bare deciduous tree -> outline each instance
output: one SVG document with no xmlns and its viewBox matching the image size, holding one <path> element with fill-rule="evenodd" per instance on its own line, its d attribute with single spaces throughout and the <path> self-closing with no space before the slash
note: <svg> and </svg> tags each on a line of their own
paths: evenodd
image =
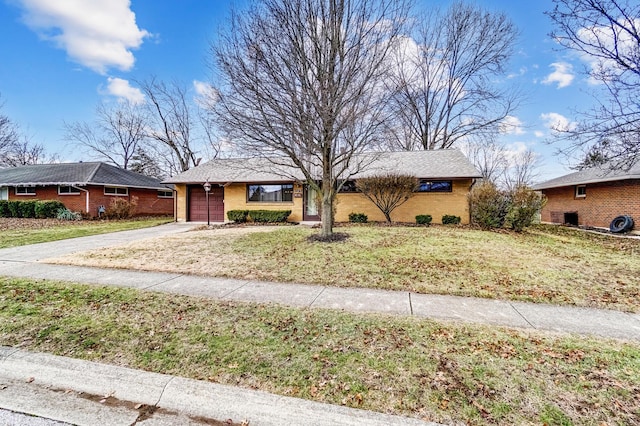
<svg viewBox="0 0 640 426">
<path fill-rule="evenodd" d="M 64 124 L 66 138 L 76 143 L 98 157 L 123 169 L 129 169 L 132 158 L 144 141 L 146 136 L 145 132 L 146 120 L 145 114 L 139 105 L 128 103 L 121 103 L 114 107 L 110 107 L 104 104 L 99 105 L 96 110 L 96 123 L 77 122 Z"/>
<path fill-rule="evenodd" d="M 391 212 L 403 204 L 413 196 L 414 192 L 417 188 L 417 177 L 390 173 L 388 174 L 357 179 L 356 182 L 356 187 L 359 191 L 376 205 L 384 215 L 387 222 L 391 222 Z"/>
<path fill-rule="evenodd" d="M 0 167 L 15 167 L 23 165 L 38 164 L 47 161 L 45 149 L 42 144 L 33 144 L 28 136 L 22 134 L 18 126 L 7 116 L 0 114 Z M 49 160 L 54 161 L 56 157 L 52 156 Z M 0 103 L 0 109 L 4 104 Z"/>
<path fill-rule="evenodd" d="M 458 141 L 471 135 L 485 135 L 499 132 L 501 124 L 517 107 L 519 94 L 513 89 L 501 89 L 494 81 L 505 72 L 505 67 L 513 52 L 518 32 L 505 14 L 493 14 L 478 7 L 455 1 L 445 13 L 438 10 L 429 13 L 421 20 L 412 38 L 407 38 L 395 48 L 395 64 L 388 80 L 395 120 L 389 122 L 394 135 L 393 146 L 404 150 L 449 148 Z"/>
<path fill-rule="evenodd" d="M 520 188 L 530 187 L 538 175 L 539 158 L 537 154 L 529 148 L 512 156 L 508 161 L 508 165 L 503 173 L 502 186 L 506 188 L 508 191 L 512 192 Z"/>
<path fill-rule="evenodd" d="M 475 138 L 471 141 L 467 142 L 462 148 L 467 157 L 481 174 L 483 179 L 492 183 L 496 184 L 508 166 L 508 163 L 504 146 L 496 142 L 495 138 L 489 137 L 487 138 Z"/>
<path fill-rule="evenodd" d="M 628 167 L 640 160 L 640 82 L 640 4 L 635 0 L 554 0 L 554 10 L 547 12 L 557 29 L 550 35 L 564 47 L 576 51 L 590 64 L 587 74 L 604 89 L 605 95 L 599 92 L 595 95 L 597 106 L 590 110 L 581 112 L 582 120 L 574 127 L 567 129 L 557 129 L 559 138 L 572 142 L 565 152 L 570 155 L 577 153 L 586 159 L 584 165 L 589 165 L 590 160 L 609 162 L 614 167 Z"/>
<path fill-rule="evenodd" d="M 19 134 L 16 126 L 8 116 L 0 114 L 0 166 L 2 166 L 5 161 L 6 156 L 18 142 L 19 138 Z M 0 103 L 0 108 L 4 107 L 4 102 Z"/>
<path fill-rule="evenodd" d="M 321 194 L 322 227 L 321 236 L 327 238 L 332 234 L 332 208 L 340 180 L 345 180 L 359 169 L 356 155 L 372 144 L 381 127 L 385 98 L 382 83 L 390 51 L 405 21 L 408 5 L 407 0 L 261 0 L 249 11 L 233 14 L 230 27 L 212 48 L 220 83 L 215 108 L 220 126 L 234 142 L 242 144 L 246 151 L 267 157 L 283 156 L 305 175 L 307 184 Z"/>
<path fill-rule="evenodd" d="M 147 131 L 149 143 L 145 152 L 163 163 L 161 164 L 167 175 L 173 175 L 185 171 L 198 164 L 198 157 L 194 132 L 196 124 L 192 103 L 188 100 L 188 91 L 185 85 L 175 81 L 168 84 L 153 77 L 145 81 L 139 82 L 140 88 L 147 98 L 147 103 L 149 124 Z"/>
</svg>

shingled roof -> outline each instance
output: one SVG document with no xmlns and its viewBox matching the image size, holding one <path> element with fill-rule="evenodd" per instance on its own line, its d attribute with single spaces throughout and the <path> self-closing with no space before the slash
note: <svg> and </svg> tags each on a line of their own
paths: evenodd
<svg viewBox="0 0 640 426">
<path fill-rule="evenodd" d="M 569 174 L 538 184 L 532 189 L 539 190 L 562 187 L 614 181 L 634 179 L 640 179 L 640 163 L 636 163 L 634 166 L 627 170 L 621 169 L 614 169 L 607 165 L 599 168 L 591 168 Z"/>
<path fill-rule="evenodd" d="M 100 162 L 81 162 L 77 163 L 43 164 L 14 167 L 0 169 L 0 186 L 37 186 L 56 185 L 75 186 L 98 185 L 111 185 L 135 188 L 156 189 L 166 189 L 167 187 L 158 179 L 147 176 Z"/>
<path fill-rule="evenodd" d="M 386 152 L 371 152 L 358 155 L 352 159 L 352 178 L 354 179 L 392 172 L 414 176 L 418 178 L 435 179 L 477 178 L 482 176 L 459 150 L 445 150 Z M 280 158 L 237 158 L 235 159 L 216 159 L 184 172 L 164 181 L 166 183 L 178 184 L 210 182 L 215 183 L 244 182 L 282 182 L 294 180 L 304 180 L 302 173 L 288 160 Z"/>
</svg>

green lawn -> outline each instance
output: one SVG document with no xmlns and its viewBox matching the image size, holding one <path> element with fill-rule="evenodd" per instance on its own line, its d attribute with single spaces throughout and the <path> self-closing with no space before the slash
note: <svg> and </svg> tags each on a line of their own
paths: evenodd
<svg viewBox="0 0 640 426">
<path fill-rule="evenodd" d="M 149 227 L 171 222 L 171 218 L 154 218 L 150 219 L 121 220 L 107 221 L 54 222 L 41 219 L 0 219 L 0 225 L 4 225 L 0 234 L 0 248 L 4 248 L 39 243 L 99 234 Z"/>
<path fill-rule="evenodd" d="M 354 226 L 335 229 L 350 236 L 344 242 L 324 243 L 309 241 L 309 236 L 318 231 L 306 228 L 289 226 L 263 229 L 214 229 L 169 236 L 142 243 L 72 255 L 56 262 L 89 266 L 130 268 L 236 278 L 408 291 L 418 293 L 445 294 L 614 309 L 636 312 L 640 309 L 640 240 L 618 238 L 559 227 L 543 226 L 533 228 L 523 233 L 482 231 L 465 227 L 400 227 Z"/>
<path fill-rule="evenodd" d="M 239 386 L 330 403 L 415 417 L 447 424 L 625 425 L 640 424 L 640 344 L 634 343 L 512 330 L 503 328 L 374 315 L 364 315 L 325 310 L 309 310 L 214 301 L 197 298 L 122 289 L 0 277 L 0 344 Z"/>
</svg>

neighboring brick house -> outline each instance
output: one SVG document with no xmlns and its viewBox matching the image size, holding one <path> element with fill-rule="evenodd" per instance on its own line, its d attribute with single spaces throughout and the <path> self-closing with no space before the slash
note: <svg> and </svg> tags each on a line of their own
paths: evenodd
<svg viewBox="0 0 640 426">
<path fill-rule="evenodd" d="M 295 222 L 320 220 L 320 211 L 315 192 L 307 184 L 300 170 L 292 166 L 282 166 L 288 161 L 261 158 L 215 159 L 164 181 L 176 186 L 176 220 L 181 221 L 207 221 L 207 204 L 203 184 L 208 181 L 212 186 L 209 196 L 209 220 L 216 222 L 227 221 L 227 211 L 241 209 L 292 210 L 289 220 Z M 437 150 L 428 151 L 368 153 L 352 158 L 351 167 L 358 165 L 359 171 L 351 175 L 337 197 L 336 212 L 336 222 L 346 222 L 350 213 L 365 213 L 371 221 L 385 221 L 384 216 L 376 206 L 362 194 L 355 191 L 354 182 L 359 178 L 392 172 L 414 176 L 420 180 L 419 189 L 412 198 L 392 212 L 392 220 L 400 222 L 414 222 L 417 214 L 431 214 L 435 223 L 440 223 L 443 215 L 459 215 L 464 223 L 469 223 L 468 193 L 479 173 L 459 150 Z"/>
<path fill-rule="evenodd" d="M 640 222 L 640 162 L 628 170 L 613 170 L 609 168 L 592 168 L 562 176 L 534 186 L 533 189 L 542 191 L 548 200 L 542 211 L 542 222 L 576 225 L 590 227 L 608 228 L 614 218 L 623 215 L 631 216 L 636 223 Z"/>
<path fill-rule="evenodd" d="M 160 180 L 100 162 L 69 163 L 32 165 L 0 169 L 0 199 L 9 200 L 59 200 L 70 210 L 84 213 L 94 217 L 99 215 L 100 206 L 108 208 L 112 200 L 119 198 L 131 200 L 135 197 L 137 201 L 136 215 L 172 215 L 174 211 L 173 189 L 163 184 Z"/>
</svg>

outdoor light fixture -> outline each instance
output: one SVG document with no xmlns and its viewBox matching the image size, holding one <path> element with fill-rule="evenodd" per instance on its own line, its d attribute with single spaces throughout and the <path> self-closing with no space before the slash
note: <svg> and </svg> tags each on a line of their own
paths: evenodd
<svg viewBox="0 0 640 426">
<path fill-rule="evenodd" d="M 206 193 L 207 213 L 207 224 L 209 227 L 210 223 L 210 211 L 209 198 L 209 194 L 211 189 L 211 185 L 208 180 L 203 184 L 203 187 Z"/>
</svg>

